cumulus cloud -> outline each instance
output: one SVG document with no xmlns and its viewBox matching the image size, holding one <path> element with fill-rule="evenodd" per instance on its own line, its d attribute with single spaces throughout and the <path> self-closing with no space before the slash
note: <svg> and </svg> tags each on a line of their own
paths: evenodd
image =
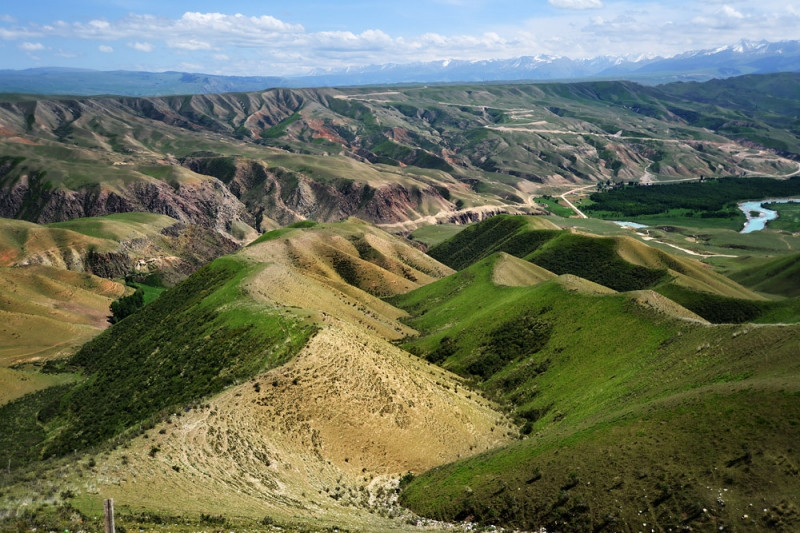
<svg viewBox="0 0 800 533">
<path fill-rule="evenodd" d="M 732 7 L 728 5 L 724 5 L 721 11 L 725 16 L 733 18 L 742 19 L 744 18 L 744 15 L 739 11 Z"/>
<path fill-rule="evenodd" d="M 19 45 L 19 49 L 29 52 L 39 51 L 45 48 L 43 44 L 38 42 L 34 43 L 32 42 L 24 42 Z"/>
<path fill-rule="evenodd" d="M 168 46 L 172 48 L 192 51 L 201 50 L 208 50 L 212 49 L 212 45 L 207 42 L 201 41 L 194 39 L 190 39 L 183 41 L 172 41 L 168 42 Z"/>
<path fill-rule="evenodd" d="M 130 47 L 136 50 L 144 52 L 151 52 L 154 50 L 154 46 L 148 42 L 134 42 L 129 44 Z"/>
<path fill-rule="evenodd" d="M 238 14 L 187 12 L 172 18 L 141 14 L 130 14 L 118 19 L 97 19 L 85 21 L 56 21 L 43 25 L 0 20 L 0 39 L 34 46 L 38 44 L 52 53 L 61 43 L 55 39 L 95 40 L 98 52 L 124 54 L 127 48 L 143 52 L 165 51 L 149 58 L 159 59 L 159 68 L 179 68 L 181 60 L 197 65 L 214 65 L 223 73 L 292 75 L 364 65 L 421 61 L 495 59 L 536 55 L 552 55 L 578 58 L 602 55 L 670 55 L 693 49 L 712 48 L 746 39 L 796 39 L 796 29 L 800 24 L 798 9 L 781 0 L 759 0 L 758 4 L 736 0 L 708 0 L 704 2 L 644 0 L 547 0 L 560 11 L 546 15 L 532 8 L 531 19 L 510 21 L 506 26 L 488 26 L 482 31 L 459 33 L 451 28 L 427 32 L 394 34 L 379 25 L 363 31 L 334 30 L 309 32 L 303 25 L 289 23 L 269 15 L 249 16 Z M 434 0 L 440 4 L 476 7 L 493 5 L 487 0 Z"/>
<path fill-rule="evenodd" d="M 595 9 L 603 7 L 603 4 L 601 0 L 548 0 L 550 4 L 557 8 L 581 10 L 588 9 Z"/>
</svg>

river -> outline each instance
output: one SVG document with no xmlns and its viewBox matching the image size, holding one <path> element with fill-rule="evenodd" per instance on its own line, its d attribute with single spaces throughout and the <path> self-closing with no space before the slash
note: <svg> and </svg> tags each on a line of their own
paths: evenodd
<svg viewBox="0 0 800 533">
<path fill-rule="evenodd" d="M 749 201 L 738 203 L 739 208 L 745 215 L 747 219 L 743 229 L 739 233 L 749 233 L 763 230 L 768 222 L 778 218 L 778 212 L 764 208 L 766 204 L 800 202 L 800 199 L 793 199 L 772 199 L 756 201 Z M 753 211 L 759 214 L 756 216 L 752 215 Z"/>
</svg>

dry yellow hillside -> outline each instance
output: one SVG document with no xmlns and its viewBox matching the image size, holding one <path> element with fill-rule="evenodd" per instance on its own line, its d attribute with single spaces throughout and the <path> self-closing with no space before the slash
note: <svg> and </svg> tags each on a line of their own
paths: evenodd
<svg viewBox="0 0 800 533">
<path fill-rule="evenodd" d="M 674 283 L 696 290 L 713 293 L 728 297 L 760 300 L 764 298 L 724 276 L 714 272 L 711 268 L 696 260 L 677 257 L 647 245 L 630 237 L 614 237 L 617 242 L 617 251 L 620 257 L 633 264 L 655 269 L 668 269 L 669 274 L 674 277 Z"/>
<path fill-rule="evenodd" d="M 617 293 L 616 291 L 607 287 L 572 274 L 563 274 L 555 277 L 555 282 L 562 286 L 565 289 L 572 292 L 589 295 L 604 295 Z"/>
<path fill-rule="evenodd" d="M 639 290 L 626 293 L 633 301 L 643 307 L 671 317 L 705 324 L 709 324 L 709 322 L 693 312 L 670 299 L 652 290 Z"/>
<path fill-rule="evenodd" d="M 80 255 L 91 247 L 100 251 L 105 251 L 114 247 L 116 243 L 103 239 L 90 236 L 66 229 L 52 228 L 24 221 L 0 219 L 0 266 L 8 266 L 31 263 L 46 264 L 60 268 L 68 268 L 73 264 L 81 261 Z"/>
<path fill-rule="evenodd" d="M 395 486 L 398 477 L 410 471 L 417 472 L 509 442 L 516 430 L 487 400 L 465 387 L 457 377 L 347 323 L 328 317 L 322 325 L 322 329 L 292 362 L 210 399 L 209 404 L 160 424 L 148 434 L 98 460 L 95 472 L 86 477 L 79 489 L 114 498 L 118 505 L 127 507 L 260 518 L 265 515 L 322 526 L 346 521 L 348 529 L 389 530 L 399 526 L 372 513 L 386 506 L 385 488 Z"/>
<path fill-rule="evenodd" d="M 555 274 L 535 264 L 513 256 L 501 251 L 492 271 L 492 280 L 496 285 L 511 286 L 515 287 L 530 286 L 555 278 Z"/>
<path fill-rule="evenodd" d="M 24 267 L 0 267 L 0 366 L 9 366 L 17 363 L 48 359 L 71 354 L 82 344 L 95 336 L 109 325 L 107 321 L 111 301 L 122 295 L 125 289 L 123 285 L 85 273 L 67 271 L 40 265 Z"/>
<path fill-rule="evenodd" d="M 313 311 L 319 316 L 328 315 L 338 317 L 365 328 L 389 339 L 398 339 L 414 332 L 397 320 L 406 314 L 378 298 L 407 292 L 450 274 L 452 270 L 398 239 L 370 225 L 352 219 L 345 223 L 293 230 L 283 237 L 256 244 L 243 250 L 240 254 L 265 265 L 262 270 L 245 284 L 246 289 L 256 300 Z"/>
</svg>

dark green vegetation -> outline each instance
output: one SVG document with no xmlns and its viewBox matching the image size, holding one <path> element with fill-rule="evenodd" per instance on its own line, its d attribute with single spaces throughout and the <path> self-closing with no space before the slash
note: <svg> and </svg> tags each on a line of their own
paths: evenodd
<svg viewBox="0 0 800 533">
<path fill-rule="evenodd" d="M 573 274 L 619 291 L 628 291 L 654 287 L 666 277 L 666 270 L 654 269 L 632 264 L 622 259 L 617 252 L 618 243 L 611 239 L 606 239 L 564 232 L 544 245 L 533 253 L 527 254 L 524 258 L 540 266 L 557 274 Z"/>
<path fill-rule="evenodd" d="M 144 297 L 144 291 L 137 288 L 133 294 L 120 298 L 111 303 L 110 309 L 112 314 L 110 320 L 112 324 L 118 322 L 142 308 L 145 304 Z"/>
<path fill-rule="evenodd" d="M 479 224 L 468 227 L 451 238 L 429 250 L 429 255 L 441 262 L 457 270 L 463 269 L 479 260 L 497 252 L 505 252 L 518 257 L 524 257 L 537 249 L 551 239 L 556 237 L 560 232 L 556 230 L 536 230 L 529 227 L 529 223 L 524 217 L 503 215 L 498 215 Z"/>
<path fill-rule="evenodd" d="M 48 435 L 39 420 L 39 414 L 45 409 L 55 404 L 75 386 L 71 384 L 51 387 L 29 394 L 10 403 L 0 406 L 0 459 L 7 468 L 11 467 L 15 469 L 20 466 L 40 459 L 41 444 Z"/>
<path fill-rule="evenodd" d="M 709 326 L 683 320 L 680 309 L 652 292 L 607 293 L 580 279 L 559 278 L 530 287 L 499 287 L 491 281 L 500 256 L 490 255 L 449 277 L 391 300 L 411 315 L 407 322 L 421 333 L 404 344 L 409 351 L 467 377 L 490 396 L 503 403 L 529 437 L 521 442 L 418 475 L 403 493 L 402 502 L 423 515 L 444 520 L 469 520 L 517 528 L 580 531 L 712 529 L 743 527 L 748 530 L 793 529 L 799 524 L 792 503 L 799 494 L 794 446 L 800 407 L 798 344 L 800 326 Z M 715 296 L 702 302 L 716 313 L 744 313 L 736 318 L 746 320 L 750 304 L 758 312 L 765 303 L 740 300 L 732 311 L 718 310 L 729 302 Z M 472 227 L 470 234 L 478 240 L 482 232 L 484 223 Z M 677 294 L 678 287 L 667 284 L 665 294 Z M 542 247 L 554 246 L 561 237 L 555 237 Z M 475 247 L 470 252 L 475 258 L 482 253 Z"/>
<path fill-rule="evenodd" d="M 653 287 L 665 277 L 666 272 L 631 264 L 620 258 L 616 250 L 616 241 L 555 230 L 538 230 L 529 228 L 526 217 L 501 215 L 466 229 L 449 240 L 431 249 L 428 254 L 454 269 L 460 269 L 496 252 L 504 252 L 530 261 L 556 274 L 574 274 L 619 291 L 642 289 Z"/>
<path fill-rule="evenodd" d="M 617 291 L 629 291 L 647 289 L 655 290 L 712 323 L 777 322 L 795 322 L 800 320 L 800 302 L 796 300 L 774 301 L 753 300 L 725 293 L 716 293 L 675 282 L 675 273 L 686 273 L 686 268 L 676 261 L 662 258 L 665 267 L 654 268 L 632 263 L 622 257 L 621 248 L 627 245 L 621 240 L 554 230 L 538 230 L 530 227 L 527 217 L 501 215 L 469 227 L 429 251 L 430 255 L 454 269 L 462 269 L 497 252 L 505 252 L 536 264 L 556 274 L 572 274 Z M 789 268 L 784 278 L 772 277 L 773 283 L 780 283 L 781 279 L 791 278 L 794 263 L 791 259 L 779 260 L 776 269 Z M 765 276 L 770 270 L 758 271 L 757 276 Z M 666 266 L 675 271 L 670 274 Z"/>
<path fill-rule="evenodd" d="M 744 178 L 726 178 L 688 183 L 677 183 L 646 187 L 640 186 L 627 186 L 604 192 L 596 192 L 591 195 L 592 204 L 583 208 L 585 212 L 604 218 L 617 219 L 628 219 L 647 223 L 651 215 L 661 215 L 668 214 L 674 218 L 681 218 L 683 222 L 692 225 L 692 217 L 702 219 L 728 219 L 730 229 L 738 229 L 742 227 L 745 215 L 736 207 L 738 201 L 800 196 L 800 177 L 794 177 L 787 180 Z M 697 221 L 698 225 L 702 226 L 704 221 Z"/>
<path fill-rule="evenodd" d="M 195 402 L 230 385 L 285 362 L 305 343 L 313 329 L 275 311 L 255 306 L 243 300 L 237 284 L 254 268 L 235 259 L 223 258 L 204 268 L 147 306 L 147 312 L 133 314 L 88 343 L 65 364 L 70 368 L 84 373 L 88 378 L 38 411 L 39 432 L 25 457 L 59 455 L 95 446 L 145 421 L 158 417 L 167 409 Z M 11 409 L 36 409 L 31 403 L 41 406 L 41 399 L 35 395 L 26 397 L 10 405 Z M 58 370 L 63 364 L 53 363 L 50 367 Z M 12 422 L 4 417 L 3 424 Z"/>
</svg>

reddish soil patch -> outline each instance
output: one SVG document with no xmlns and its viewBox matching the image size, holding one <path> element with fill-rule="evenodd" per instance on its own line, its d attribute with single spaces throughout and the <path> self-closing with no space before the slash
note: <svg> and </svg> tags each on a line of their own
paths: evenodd
<svg viewBox="0 0 800 533">
<path fill-rule="evenodd" d="M 326 128 L 322 120 L 317 119 L 313 120 L 309 120 L 308 123 L 309 127 L 313 130 L 315 138 L 323 138 L 339 144 L 346 145 L 346 141 L 333 131 L 328 128 Z"/>
</svg>

